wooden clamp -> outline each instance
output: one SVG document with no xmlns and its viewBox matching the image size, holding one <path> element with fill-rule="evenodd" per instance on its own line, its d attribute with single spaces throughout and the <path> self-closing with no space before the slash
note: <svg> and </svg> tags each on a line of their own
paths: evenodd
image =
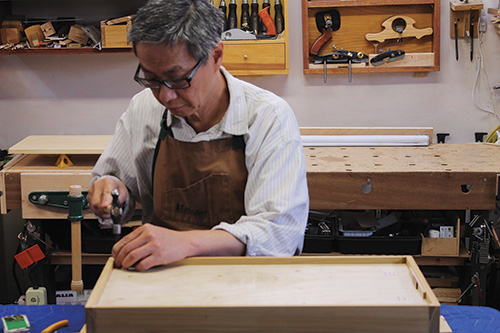
<svg viewBox="0 0 500 333">
<path fill-rule="evenodd" d="M 377 41 L 381 43 L 388 39 L 396 39 L 410 37 L 414 37 L 418 39 L 422 38 L 424 36 L 430 35 L 433 33 L 433 29 L 431 28 L 418 29 L 413 26 L 416 22 L 413 18 L 406 16 L 393 16 L 388 19 L 382 23 L 382 26 L 386 28 L 380 33 L 365 34 L 365 38 L 369 41 Z M 393 23 L 398 19 L 404 21 L 405 25 L 401 33 L 396 31 L 393 27 Z"/>
<path fill-rule="evenodd" d="M 69 188 L 68 202 L 69 200 L 69 212 L 68 219 L 71 223 L 71 243 L 72 265 L 72 274 L 71 289 L 72 291 L 83 292 L 84 286 L 82 278 L 82 272 L 81 227 L 81 222 L 83 219 L 83 212 L 84 198 L 82 194 L 82 189 L 80 185 L 72 185 Z"/>
</svg>

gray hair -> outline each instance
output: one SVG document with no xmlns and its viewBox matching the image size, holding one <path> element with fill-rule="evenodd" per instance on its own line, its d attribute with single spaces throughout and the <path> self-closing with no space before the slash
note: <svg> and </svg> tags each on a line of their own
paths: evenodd
<svg viewBox="0 0 500 333">
<path fill-rule="evenodd" d="M 206 60 L 212 48 L 216 46 L 217 42 L 221 40 L 221 36 L 225 19 L 222 11 L 213 5 L 207 0 L 150 0 L 143 6 L 137 12 L 128 33 L 128 38 L 135 48 L 138 42 L 164 44 L 172 47 L 180 43 L 184 43 L 187 47 L 188 51 L 193 58 Z"/>
</svg>

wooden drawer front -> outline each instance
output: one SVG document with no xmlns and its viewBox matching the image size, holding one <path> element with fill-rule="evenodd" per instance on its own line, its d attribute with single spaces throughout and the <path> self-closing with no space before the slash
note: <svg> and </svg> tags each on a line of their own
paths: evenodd
<svg viewBox="0 0 500 333">
<path fill-rule="evenodd" d="M 62 173 L 21 173 L 20 178 L 21 179 L 22 215 L 23 219 L 67 219 L 69 211 L 68 209 L 38 205 L 30 202 L 28 196 L 32 191 L 68 191 L 70 185 L 80 185 L 83 191 L 87 191 L 89 187 L 91 176 L 91 172 L 71 173 Z M 84 218 L 89 219 L 95 219 L 95 215 L 88 209 L 84 211 Z"/>
<path fill-rule="evenodd" d="M 285 44 L 260 44 L 256 45 L 248 44 L 224 44 L 224 55 L 223 66 L 229 70 L 256 70 L 273 69 L 286 69 Z"/>
</svg>

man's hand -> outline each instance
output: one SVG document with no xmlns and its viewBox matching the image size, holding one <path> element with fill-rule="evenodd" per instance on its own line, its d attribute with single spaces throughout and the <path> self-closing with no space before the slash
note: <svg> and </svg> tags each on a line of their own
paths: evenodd
<svg viewBox="0 0 500 333">
<path fill-rule="evenodd" d="M 189 257 L 204 255 L 236 256 L 245 254 L 245 245 L 228 232 L 221 230 L 207 230 L 177 231 L 147 223 L 127 235 L 114 245 L 112 250 L 112 254 L 115 259 L 115 266 L 127 269 L 134 266 L 137 270 L 142 271 L 155 266 L 164 265 Z"/>
<path fill-rule="evenodd" d="M 87 200 L 92 211 L 98 216 L 104 219 L 111 217 L 109 212 L 109 208 L 112 203 L 113 199 L 111 193 L 114 189 L 118 189 L 120 194 L 119 198 L 120 204 L 126 201 L 128 193 L 127 189 L 123 182 L 114 177 L 105 177 L 94 182 L 88 191 Z"/>
</svg>

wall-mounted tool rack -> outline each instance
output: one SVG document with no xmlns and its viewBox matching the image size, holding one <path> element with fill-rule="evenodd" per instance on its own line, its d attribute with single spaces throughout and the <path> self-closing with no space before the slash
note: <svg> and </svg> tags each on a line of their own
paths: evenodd
<svg viewBox="0 0 500 333">
<path fill-rule="evenodd" d="M 473 1 L 465 3 L 458 1 L 451 1 L 450 4 L 450 34 L 451 38 L 455 38 L 455 31 L 454 27 L 455 21 L 457 24 L 457 34 L 458 38 L 471 37 L 471 30 L 470 32 L 471 23 L 473 24 L 473 28 L 474 37 L 478 37 L 478 31 L 479 21 L 483 7 L 483 3 L 479 1 Z"/>
<path fill-rule="evenodd" d="M 340 29 L 331 32 L 332 38 L 321 48 L 319 55 L 335 52 L 334 48 L 361 52 L 369 56 L 370 60 L 382 50 L 405 50 L 404 59 L 375 66 L 369 61 L 362 63 L 352 63 L 352 73 L 410 72 L 427 74 L 432 71 L 439 71 L 440 67 L 440 0 L 302 0 L 303 38 L 303 62 L 304 74 L 347 74 L 349 70 L 347 64 L 333 64 L 327 63 L 326 70 L 324 64 L 314 64 L 314 59 L 309 53 L 311 46 L 321 34 L 318 29 L 316 21 L 316 14 L 323 11 L 337 10 L 340 16 Z M 367 35 L 382 35 L 383 42 L 367 39 Z M 395 24 L 400 23 L 403 18 L 403 32 L 397 32 Z M 408 36 L 408 31 L 412 31 Z"/>
</svg>

